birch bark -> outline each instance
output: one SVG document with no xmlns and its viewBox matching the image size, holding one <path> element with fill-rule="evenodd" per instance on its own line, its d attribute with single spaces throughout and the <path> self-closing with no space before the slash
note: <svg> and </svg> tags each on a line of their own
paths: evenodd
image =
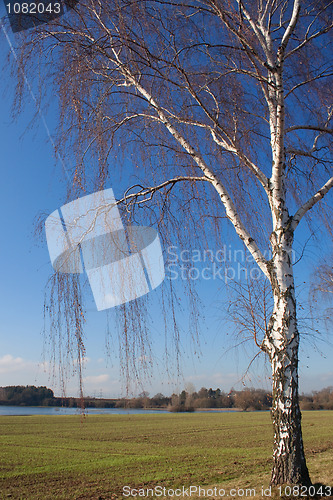
<svg viewBox="0 0 333 500">
<path fill-rule="evenodd" d="M 273 229 L 270 239 L 273 259 L 268 263 L 268 268 L 274 301 L 273 311 L 262 346 L 269 356 L 272 368 L 273 392 L 272 417 L 274 432 L 273 455 L 273 465 L 271 479 L 273 485 L 288 483 L 309 486 L 311 482 L 305 459 L 301 425 L 301 414 L 299 405 L 298 380 L 299 332 L 297 326 L 295 289 L 293 272 L 292 251 L 294 236 L 293 218 L 289 214 L 286 202 L 285 175 L 285 103 L 283 79 L 283 70 L 286 46 L 298 20 L 300 5 L 299 1 L 295 0 L 291 18 L 283 36 L 276 55 L 274 67 L 270 72 L 269 77 L 271 84 L 268 100 L 270 119 L 271 144 L 273 164 L 269 195 Z M 267 47 L 271 47 L 270 38 L 267 32 Z"/>
<path fill-rule="evenodd" d="M 273 392 L 273 401 L 271 413 L 274 431 L 273 460 L 271 483 L 275 485 L 280 484 L 299 484 L 309 486 L 311 483 L 305 459 L 301 425 L 301 414 L 299 406 L 298 385 L 298 362 L 299 334 L 297 326 L 295 289 L 292 262 L 293 230 L 287 229 L 282 231 L 278 239 L 274 233 L 272 239 L 273 255 L 270 273 L 274 299 L 274 307 L 262 347 L 269 356 L 272 368 Z"/>
</svg>

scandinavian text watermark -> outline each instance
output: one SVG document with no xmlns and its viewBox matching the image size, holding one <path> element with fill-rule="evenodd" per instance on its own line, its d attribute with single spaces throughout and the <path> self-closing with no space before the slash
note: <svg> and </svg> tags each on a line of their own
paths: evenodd
<svg viewBox="0 0 333 500">
<path fill-rule="evenodd" d="M 235 249 L 230 245 L 224 245 L 220 248 L 215 250 L 209 249 L 186 249 L 173 245 L 168 247 L 166 251 L 165 268 L 166 278 L 172 280 L 183 280 L 194 281 L 201 280 L 205 281 L 214 280 L 220 280 L 226 284 L 232 281 L 251 280 L 249 281 L 258 280 L 262 277 L 262 272 L 256 264 L 251 254 L 244 249 Z M 290 261 L 295 263 L 296 259 L 294 251 L 291 251 Z M 268 260 L 272 257 L 268 252 L 263 252 L 264 257 Z"/>
</svg>

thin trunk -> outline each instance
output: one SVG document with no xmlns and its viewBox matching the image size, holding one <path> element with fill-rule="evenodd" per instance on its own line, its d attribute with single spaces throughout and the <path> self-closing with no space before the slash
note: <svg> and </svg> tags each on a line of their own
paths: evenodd
<svg viewBox="0 0 333 500">
<path fill-rule="evenodd" d="M 285 230 L 278 235 L 273 233 L 272 243 L 273 253 L 272 266 L 270 270 L 274 299 L 274 307 L 262 348 L 268 353 L 272 365 L 273 391 L 272 418 L 274 430 L 273 465 L 271 480 L 272 485 L 285 484 L 296 484 L 309 486 L 311 482 L 306 464 L 303 446 L 298 390 L 298 360 L 299 338 L 296 315 L 296 304 L 291 253 L 293 238 L 293 231 Z"/>
</svg>

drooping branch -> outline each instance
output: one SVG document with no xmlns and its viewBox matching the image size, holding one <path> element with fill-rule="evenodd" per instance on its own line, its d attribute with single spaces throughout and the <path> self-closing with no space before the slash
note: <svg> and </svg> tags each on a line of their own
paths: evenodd
<svg viewBox="0 0 333 500">
<path fill-rule="evenodd" d="M 205 176 L 179 176 L 167 180 L 163 182 L 156 186 L 144 187 L 140 185 L 135 185 L 128 188 L 124 194 L 123 198 L 117 201 L 117 205 L 124 203 L 128 212 L 130 205 L 142 205 L 146 203 L 152 199 L 155 193 L 161 191 L 168 186 L 168 194 L 172 188 L 179 182 L 199 182 L 203 181 L 210 182 L 210 179 Z M 128 194 L 134 187 L 140 187 L 141 189 L 137 192 Z"/>
<path fill-rule="evenodd" d="M 274 46 L 281 39 L 279 56 L 284 61 L 283 50 L 297 39 L 296 24 L 299 16 L 300 0 L 294 0 L 292 13 L 286 21 L 288 9 L 273 1 L 259 2 L 260 10 L 257 18 L 255 11 L 245 1 L 237 0 L 233 9 L 230 4 L 211 0 L 194 4 L 162 1 L 156 2 L 166 6 L 177 5 L 184 8 L 184 20 L 189 13 L 186 8 L 193 9 L 193 13 L 204 12 L 206 16 L 214 16 L 221 29 L 228 31 L 233 41 L 229 43 L 209 43 L 202 39 L 199 29 L 193 39 L 174 37 L 168 45 L 163 46 L 164 34 L 171 35 L 173 28 L 157 16 L 150 28 L 138 19 L 137 30 L 134 19 L 127 27 L 125 18 L 112 17 L 107 8 L 105 17 L 101 2 L 91 4 L 89 9 L 103 33 L 93 34 L 92 27 L 86 30 L 69 27 L 58 31 L 45 31 L 47 36 L 57 38 L 59 44 L 62 37 L 75 39 L 74 48 L 77 60 L 81 57 L 88 69 L 107 86 L 111 82 L 112 91 L 107 96 L 118 92 L 128 99 L 137 99 L 137 109 L 127 106 L 124 112 L 117 110 L 116 120 L 103 109 L 97 118 L 101 126 L 91 130 L 87 136 L 88 146 L 83 153 L 93 150 L 98 141 L 110 141 L 113 148 L 113 135 L 124 125 L 131 127 L 136 118 L 141 118 L 163 125 L 179 145 L 186 152 L 203 174 L 203 178 L 214 186 L 236 231 L 260 264 L 261 269 L 265 268 L 265 262 L 253 243 L 254 239 L 244 226 L 230 195 L 232 189 L 224 179 L 233 169 L 220 162 L 210 164 L 202 151 L 184 131 L 186 125 L 206 130 L 212 137 L 210 146 L 220 161 L 220 148 L 237 158 L 237 168 L 250 171 L 267 193 L 273 217 L 273 227 L 277 213 L 280 217 L 284 208 L 279 200 L 285 200 L 283 189 L 283 178 L 286 152 L 316 159 L 311 148 L 284 148 L 285 134 L 297 130 L 296 126 L 285 128 L 285 119 L 283 87 L 283 67 L 278 67 Z M 228 104 L 219 93 L 220 85 L 215 88 L 216 82 L 225 77 L 227 83 L 230 74 L 237 76 L 242 83 L 248 78 L 256 78 L 261 87 L 266 103 L 260 98 L 260 118 L 271 125 L 271 143 L 273 155 L 272 177 L 269 181 L 254 154 L 248 154 L 247 147 L 252 148 L 253 133 L 268 139 L 269 133 L 265 134 L 250 122 L 246 130 L 232 117 L 243 104 L 242 119 L 250 114 L 253 95 L 244 84 L 244 100 L 228 108 Z M 208 61 L 205 71 L 212 71 L 212 78 L 207 78 L 206 73 L 193 71 L 191 56 L 188 65 L 182 59 L 186 50 L 195 54 L 198 46 L 207 48 L 201 53 Z M 158 187 L 150 187 L 131 195 L 130 203 L 136 201 L 143 204 L 159 190 L 173 186 L 177 173 L 173 172 L 170 179 Z M 168 101 L 165 95 L 154 94 L 160 80 L 175 91 Z M 160 29 L 162 43 L 161 49 L 155 50 L 155 45 L 150 45 L 149 33 L 157 33 L 156 29 Z M 306 126 L 297 129 L 312 129 L 320 133 L 333 133 L 328 127 L 313 127 Z M 122 15 L 126 15 L 126 9 L 137 2 L 125 2 Z M 223 178 L 213 169 L 217 165 L 223 172 Z M 218 71 L 215 62 L 222 64 L 225 71 Z M 144 21 L 146 13 L 144 8 L 139 13 Z M 225 106 L 227 113 L 225 123 L 222 117 Z M 147 38 L 141 35 L 147 26 Z M 272 33 L 280 31 L 277 36 L 273 39 Z M 231 55 L 223 50 L 230 47 Z M 206 98 L 208 92 L 214 102 Z M 108 120 L 107 126 L 103 125 L 103 119 Z M 198 131 L 197 138 L 205 135 Z M 219 61 L 220 48 L 223 59 Z M 195 102 L 188 98 L 188 91 Z M 91 105 L 88 99 L 84 106 Z M 204 3 L 208 8 L 200 9 Z M 112 97 L 110 103 L 118 101 Z"/>
<path fill-rule="evenodd" d="M 333 177 L 331 177 L 311 198 L 300 207 L 292 218 L 291 227 L 292 230 L 295 230 L 298 225 L 300 221 L 309 210 L 324 197 L 333 186 Z"/>
<path fill-rule="evenodd" d="M 333 129 L 329 129 L 328 127 L 323 127 L 312 125 L 294 125 L 296 126 L 291 126 L 285 129 L 285 133 L 287 133 L 298 130 L 306 130 L 317 131 L 330 134 L 332 135 L 333 133 Z"/>
<path fill-rule="evenodd" d="M 333 75 L 333 72 L 327 72 L 326 70 L 321 73 L 311 78 L 309 78 L 303 81 L 298 83 L 295 85 L 286 93 L 285 98 L 289 97 L 293 92 L 299 88 L 312 82 L 323 78 L 327 78 Z"/>
<path fill-rule="evenodd" d="M 301 156 L 311 158 L 315 160 L 315 161 L 319 161 L 319 158 L 313 154 L 319 151 L 318 149 L 314 148 L 312 150 L 308 151 L 306 151 L 294 148 L 287 148 L 285 152 L 290 155 L 294 158 L 297 156 Z"/>
<path fill-rule="evenodd" d="M 149 92 L 141 86 L 129 72 L 126 68 L 122 67 L 137 89 L 147 100 L 151 106 L 155 109 L 161 121 L 173 137 L 192 158 L 202 171 L 206 178 L 214 187 L 218 193 L 221 200 L 225 208 L 227 216 L 232 223 L 239 237 L 243 241 L 260 268 L 267 277 L 269 276 L 267 270 L 266 261 L 254 239 L 251 236 L 242 222 L 234 204 L 226 188 L 218 178 L 206 164 L 202 157 L 189 143 L 185 138 L 174 126 Z"/>
<path fill-rule="evenodd" d="M 267 262 L 254 239 L 248 231 L 243 223 L 237 210 L 225 186 L 217 176 L 208 166 L 201 155 L 189 142 L 179 130 L 178 131 L 165 111 L 151 94 L 134 75 L 131 71 L 128 65 L 122 62 L 119 52 L 112 48 L 112 57 L 108 54 L 109 59 L 123 76 L 126 82 L 134 86 L 139 93 L 155 111 L 159 120 L 166 128 L 171 135 L 187 153 L 197 165 L 203 173 L 206 178 L 216 190 L 225 209 L 227 216 L 233 225 L 237 234 L 244 243 L 251 254 L 266 277 L 269 277 L 267 266 Z M 110 30 L 101 19 L 97 11 L 93 12 L 112 42 L 112 34 Z"/>
<path fill-rule="evenodd" d="M 160 120 L 174 138 L 190 156 L 202 171 L 206 178 L 215 188 L 226 211 L 227 216 L 233 225 L 239 237 L 244 243 L 266 277 L 269 277 L 267 266 L 267 262 L 254 239 L 252 237 L 242 222 L 234 204 L 226 188 L 218 178 L 207 165 L 201 155 L 194 149 L 180 132 L 176 129 L 160 106 L 158 105 L 156 101 L 150 94 L 135 78 L 130 72 L 128 68 L 123 65 L 118 56 L 116 56 L 119 69 L 125 76 L 147 100 L 150 105 L 154 108 Z"/>
</svg>

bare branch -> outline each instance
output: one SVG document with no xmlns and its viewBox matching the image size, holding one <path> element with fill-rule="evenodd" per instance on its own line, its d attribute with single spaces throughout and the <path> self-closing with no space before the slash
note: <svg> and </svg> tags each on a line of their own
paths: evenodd
<svg viewBox="0 0 333 500">
<path fill-rule="evenodd" d="M 133 83 L 141 94 L 146 98 L 149 103 L 156 111 L 162 122 L 173 137 L 192 158 L 217 191 L 226 211 L 227 216 L 232 223 L 238 235 L 248 249 L 262 271 L 268 278 L 268 273 L 266 261 L 254 239 L 251 236 L 242 222 L 234 204 L 226 188 L 218 178 L 206 164 L 202 157 L 189 143 L 185 138 L 172 124 L 162 109 L 155 100 L 141 84 L 135 80 L 134 76 L 130 74 L 128 69 L 124 67 L 119 60 L 119 67 Z"/>
<path fill-rule="evenodd" d="M 270 36 L 267 32 L 263 35 L 260 30 L 256 23 L 251 16 L 249 12 L 245 7 L 242 0 L 237 0 L 237 2 L 243 12 L 258 40 L 265 54 L 267 61 L 271 67 L 274 65 L 270 44 Z"/>
<path fill-rule="evenodd" d="M 223 22 L 228 28 L 237 38 L 245 49 L 247 53 L 252 55 L 261 65 L 267 68 L 273 66 L 273 61 L 269 58 L 268 63 L 261 57 L 250 42 L 248 38 L 244 36 L 241 30 L 235 28 L 232 24 L 227 17 L 226 14 L 216 3 L 214 6 L 216 10 L 217 14 Z M 260 37 L 263 42 L 260 32 L 258 38 Z M 240 4 L 240 0 L 236 0 Z M 266 53 L 266 57 L 270 54 Z"/>
<path fill-rule="evenodd" d="M 324 197 L 333 186 L 333 177 L 331 177 L 309 200 L 300 207 L 292 218 L 291 227 L 292 230 L 295 230 L 303 216 L 317 203 Z"/>
<path fill-rule="evenodd" d="M 172 187 L 179 182 L 187 182 L 185 181 L 194 182 L 206 181 L 210 182 L 210 179 L 204 176 L 178 176 L 168 180 L 158 185 L 149 187 L 143 187 L 139 185 L 135 185 L 128 188 L 123 196 L 124 197 L 117 201 L 117 205 L 124 203 L 126 206 L 127 211 L 129 211 L 129 205 L 137 205 L 144 204 L 151 200 L 156 192 L 160 191 L 164 188 L 168 186 Z M 141 187 L 141 189 L 135 193 L 128 194 L 134 187 Z M 142 197 L 142 201 L 138 199 Z M 167 191 L 170 192 L 170 189 Z"/>
<path fill-rule="evenodd" d="M 282 38 L 282 40 L 279 49 L 279 57 L 280 61 L 284 59 L 284 57 L 285 49 L 292 34 L 295 28 L 298 18 L 300 10 L 300 0 L 294 0 L 293 10 L 291 18 L 288 26 Z"/>
<path fill-rule="evenodd" d="M 294 125 L 296 126 L 291 126 L 285 129 L 285 133 L 287 133 L 298 130 L 308 130 L 317 131 L 330 134 L 333 134 L 333 129 L 330 129 L 326 127 L 322 127 L 313 125 Z"/>
<path fill-rule="evenodd" d="M 332 6 L 333 2 L 332 0 L 323 8 L 323 9 L 318 12 L 312 21 L 309 25 L 307 30 L 303 41 L 297 46 L 285 55 L 285 59 L 286 59 L 295 53 L 303 47 L 308 43 L 313 40 L 330 31 L 330 30 L 333 26 L 333 23 L 331 23 L 327 26 L 309 36 L 309 33 L 314 23 L 318 18 L 319 14 L 320 14 L 331 6 Z"/>
<path fill-rule="evenodd" d="M 320 74 L 308 79 L 298 83 L 298 84 L 295 85 L 286 93 L 285 98 L 286 98 L 291 94 L 297 89 L 312 82 L 320 79 L 329 77 L 333 75 L 333 72 L 326 73 L 324 72 Z"/>
</svg>

